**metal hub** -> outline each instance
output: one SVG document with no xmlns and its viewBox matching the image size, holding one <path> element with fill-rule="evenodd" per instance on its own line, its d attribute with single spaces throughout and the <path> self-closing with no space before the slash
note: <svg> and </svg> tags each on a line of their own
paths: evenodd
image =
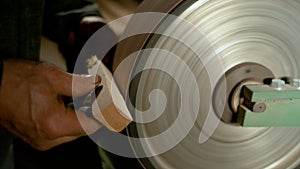
<svg viewBox="0 0 300 169">
<path fill-rule="evenodd" d="M 256 63 L 243 63 L 232 68 L 225 73 L 225 77 L 220 80 L 219 81 L 215 88 L 213 96 L 213 104 L 215 112 L 222 121 L 229 124 L 235 124 L 235 116 L 237 111 L 238 105 L 240 105 L 241 100 L 240 99 L 241 90 L 243 86 L 251 84 L 263 84 L 265 79 L 272 78 L 274 77 L 273 73 L 265 67 Z M 219 97 L 226 87 L 226 100 L 224 101 L 222 97 Z M 225 107 L 222 111 L 222 107 L 217 106 L 225 104 Z"/>
</svg>

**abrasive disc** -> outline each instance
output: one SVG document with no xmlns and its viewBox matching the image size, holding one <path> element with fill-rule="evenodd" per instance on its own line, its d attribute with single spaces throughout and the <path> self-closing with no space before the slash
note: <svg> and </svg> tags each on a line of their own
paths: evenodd
<svg viewBox="0 0 300 169">
<path fill-rule="evenodd" d="M 148 123 L 136 123 L 128 128 L 129 135 L 145 138 L 158 135 L 169 129 L 179 116 L 180 106 L 194 107 L 192 99 L 181 105 L 182 101 L 191 97 L 184 98 L 182 92 L 189 93 L 188 96 L 193 95 L 194 88 L 180 91 L 176 78 L 182 81 L 186 80 L 182 68 L 167 58 L 157 59 L 148 56 L 155 56 L 164 55 L 166 51 L 178 56 L 189 67 L 197 82 L 200 98 L 198 114 L 188 133 L 181 133 L 186 136 L 170 150 L 141 161 L 145 168 L 204 169 L 243 169 L 266 168 L 294 168 L 300 163 L 300 128 L 245 128 L 223 119 L 220 113 L 228 114 L 226 107 L 229 101 L 220 99 L 224 97 L 222 93 L 219 97 L 213 94 L 222 89 L 232 89 L 227 87 L 219 89 L 218 85 L 220 80 L 236 70 L 233 75 L 237 78 L 226 83 L 242 83 L 246 81 L 257 83 L 255 79 L 261 79 L 265 76 L 280 77 L 300 77 L 300 67 L 300 13 L 300 0 L 211 0 L 209 1 L 197 1 L 189 5 L 183 4 L 178 5 L 171 13 L 176 15 L 190 23 L 202 33 L 198 36 L 207 40 L 207 44 L 200 43 L 192 37 L 197 37 L 194 31 L 185 30 L 180 40 L 165 36 L 155 35 L 149 37 L 144 48 L 150 48 L 161 49 L 161 51 L 141 52 L 139 58 L 144 58 L 137 61 L 135 66 L 146 65 L 158 65 L 174 72 L 179 76 L 175 78 L 165 72 L 151 69 L 143 72 L 137 80 L 134 102 L 138 110 L 146 110 L 155 105 L 160 98 L 154 97 L 149 101 L 150 92 L 156 89 L 162 90 L 167 101 L 164 111 L 158 118 Z M 220 119 L 217 127 L 207 141 L 199 144 L 199 137 L 209 113 L 213 112 L 214 119 Z M 159 144 L 150 142 L 131 146 L 138 149 L 142 148 L 147 152 L 155 152 L 158 147 L 169 144 L 173 139 L 172 135 L 167 139 L 162 139 Z M 162 24 L 158 28 L 170 34 L 177 31 L 180 23 Z M 193 117 L 189 111 L 184 111 L 186 120 L 180 124 L 175 134 L 186 131 L 182 129 Z M 193 43 L 193 47 L 182 44 L 186 40 Z M 205 44 L 213 53 L 202 52 L 206 49 Z M 210 60 L 218 59 L 217 64 L 210 64 Z M 223 104 L 223 108 L 218 106 L 219 102 Z M 250 72 L 255 72 L 251 75 L 246 76 Z M 240 68 L 245 67 L 245 72 Z M 190 80 L 185 82 L 189 84 Z"/>
</svg>

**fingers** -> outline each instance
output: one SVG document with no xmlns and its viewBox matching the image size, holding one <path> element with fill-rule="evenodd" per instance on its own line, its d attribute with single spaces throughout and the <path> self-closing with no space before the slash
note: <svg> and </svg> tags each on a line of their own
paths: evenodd
<svg viewBox="0 0 300 169">
<path fill-rule="evenodd" d="M 65 143 L 72 141 L 78 138 L 78 136 L 63 136 L 65 137 L 61 137 L 53 140 L 41 140 L 37 143 L 33 143 L 28 141 L 24 141 L 26 142 L 32 146 L 34 148 L 41 151 L 45 151 L 50 149 L 54 147 L 62 144 Z"/>
<path fill-rule="evenodd" d="M 47 133 L 44 134 L 46 134 L 48 139 L 44 140 L 33 140 L 36 142 L 30 142 L 30 140 L 26 140 L 27 144 L 28 143 L 36 149 L 39 150 L 47 150 L 58 145 L 72 141 L 82 136 L 89 135 L 95 132 L 102 126 L 100 123 L 93 119 L 88 117 L 85 113 L 81 112 L 78 112 L 77 116 L 73 110 L 65 108 L 65 113 L 61 113 L 63 114 L 59 119 L 55 120 L 55 124 L 48 127 L 50 127 Z"/>
<path fill-rule="evenodd" d="M 97 76 L 85 75 L 73 75 L 59 70 L 55 67 L 51 65 L 42 65 L 45 72 L 45 76 L 47 76 L 49 81 L 58 93 L 59 94 L 67 96 L 73 96 L 75 97 L 83 95 L 89 92 L 94 89 L 97 85 L 99 85 L 101 81 L 101 77 Z"/>
<path fill-rule="evenodd" d="M 77 113 L 70 109 L 66 108 L 64 108 L 64 112 L 58 117 L 51 122 L 56 123 L 53 125 L 49 124 L 51 125 L 49 126 L 54 128 L 51 128 L 48 134 L 53 136 L 51 137 L 53 138 L 57 138 L 65 136 L 79 136 L 88 135 L 93 133 L 97 131 L 101 126 L 99 122 L 92 118 L 87 116 L 85 113 L 81 112 L 78 111 Z"/>
<path fill-rule="evenodd" d="M 42 132 L 37 132 L 40 134 L 39 136 L 35 135 L 31 135 L 25 134 L 14 126 L 9 123 L 4 123 L 4 127 L 14 135 L 30 145 L 34 148 L 38 150 L 44 151 L 56 146 L 60 145 L 64 143 L 72 141 L 82 136 L 86 135 L 91 134 L 97 131 L 102 125 L 96 121 L 86 116 L 83 112 L 78 114 L 78 118 L 74 111 L 70 110 L 71 109 L 66 109 L 64 115 L 60 116 L 59 120 L 53 119 L 51 124 L 51 120 L 48 121 L 49 123 L 43 126 Z"/>
<path fill-rule="evenodd" d="M 51 120 L 49 126 L 48 124 L 49 130 L 48 134 L 54 138 L 65 136 L 80 136 L 93 133 L 94 132 L 101 127 L 97 121 L 83 113 L 78 113 L 76 116 L 76 112 L 70 109 L 65 107 L 65 105 L 55 101 L 52 103 L 56 102 L 57 104 L 53 105 L 52 108 L 53 112 L 57 115 Z M 48 78 L 49 81 L 56 91 L 59 94 L 67 96 L 71 96 L 75 97 L 83 95 L 95 89 L 96 86 L 101 82 L 101 78 L 98 76 L 74 75 L 67 73 L 61 71 L 54 67 L 49 66 L 51 67 L 45 68 L 48 69 L 47 73 L 45 74 Z"/>
</svg>

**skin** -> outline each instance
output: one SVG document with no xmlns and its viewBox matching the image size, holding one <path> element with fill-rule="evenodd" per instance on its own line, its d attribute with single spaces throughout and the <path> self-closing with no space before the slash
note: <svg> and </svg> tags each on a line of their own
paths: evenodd
<svg viewBox="0 0 300 169">
<path fill-rule="evenodd" d="M 52 65 L 27 61 L 7 60 L 4 63 L 2 82 L 0 92 L 0 124 L 14 135 L 20 138 L 38 150 L 46 150 L 58 145 L 74 140 L 79 137 L 93 133 L 100 128 L 100 124 L 96 121 L 88 117 L 83 113 L 76 114 L 74 111 L 66 107 L 59 96 L 80 96 L 89 92 L 94 89 L 96 85 L 100 83 L 101 78 L 97 77 L 78 75 L 72 75 L 61 71 Z M 74 79 L 75 84 L 72 85 Z"/>
</svg>

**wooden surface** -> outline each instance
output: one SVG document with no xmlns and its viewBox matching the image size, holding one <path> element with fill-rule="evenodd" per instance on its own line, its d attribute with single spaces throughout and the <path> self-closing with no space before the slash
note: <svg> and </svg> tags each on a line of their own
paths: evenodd
<svg viewBox="0 0 300 169">
<path fill-rule="evenodd" d="M 136 10 L 139 4 L 139 2 L 135 0 L 96 0 L 96 1 L 99 5 L 99 9 L 104 18 L 105 18 L 106 22 L 111 22 L 119 18 L 135 13 Z M 129 19 L 125 19 L 127 20 L 122 20 L 122 22 L 120 22 L 113 27 L 112 28 L 117 35 L 121 35 L 129 21 Z"/>
<path fill-rule="evenodd" d="M 110 130 L 117 132 L 121 132 L 125 128 L 131 123 L 132 119 L 131 115 L 126 105 L 125 101 L 113 79 L 113 77 L 111 73 L 101 61 L 97 60 L 97 56 L 93 56 L 90 60 L 94 61 L 94 64 L 88 70 L 90 75 L 99 75 L 102 79 L 100 84 L 103 88 L 92 105 L 92 109 L 93 115 L 97 120 Z"/>
</svg>

